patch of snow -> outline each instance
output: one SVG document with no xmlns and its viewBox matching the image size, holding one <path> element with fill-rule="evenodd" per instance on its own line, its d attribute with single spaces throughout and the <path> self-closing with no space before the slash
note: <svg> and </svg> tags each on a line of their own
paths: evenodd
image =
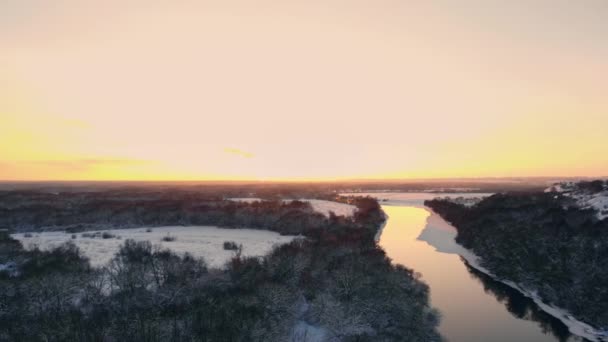
<svg viewBox="0 0 608 342">
<path fill-rule="evenodd" d="M 342 216 L 349 217 L 353 216 L 357 208 L 353 205 L 342 203 L 324 200 L 310 199 L 304 199 L 300 201 L 302 201 L 310 203 L 313 209 L 317 212 L 321 213 L 326 216 L 329 216 L 329 213 L 332 212 L 338 216 Z"/>
<path fill-rule="evenodd" d="M 297 199 L 298 201 L 310 203 L 314 211 L 318 212 L 328 217 L 330 212 L 334 212 L 338 216 L 344 216 L 349 217 L 353 216 L 357 208 L 353 205 L 331 201 L 326 200 L 310 199 Z M 240 202 L 252 203 L 258 201 L 264 201 L 259 198 L 228 198 L 228 200 Z M 297 200 L 295 199 L 287 199 L 282 202 L 289 202 Z"/>
<path fill-rule="evenodd" d="M 445 199 L 449 200 L 454 203 L 456 203 L 462 205 L 466 207 L 471 207 L 475 205 L 480 202 L 483 198 L 479 197 L 447 197 L 443 199 Z"/>
<path fill-rule="evenodd" d="M 566 193 L 570 192 L 574 190 L 576 186 L 576 182 L 560 182 L 562 183 L 557 183 L 546 189 L 545 188 L 545 192 L 549 192 Z"/>
<path fill-rule="evenodd" d="M 384 218 L 384 222 L 382 224 L 378 229 L 374 237 L 375 242 L 378 243 L 380 242 L 380 239 L 382 235 L 383 231 L 386 226 L 388 222 L 389 217 L 383 209 L 381 212 Z"/>
<path fill-rule="evenodd" d="M 0 263 L 0 272 L 7 272 L 9 276 L 13 277 L 18 275 L 19 273 L 18 269 L 17 268 L 17 264 L 14 262 L 10 261 L 5 263 Z"/>
<path fill-rule="evenodd" d="M 321 342 L 328 341 L 329 332 L 323 327 L 313 325 L 306 321 L 305 317 L 311 307 L 304 296 L 302 296 L 299 301 L 298 308 L 298 317 L 292 330 L 291 335 L 290 342 Z"/>
<path fill-rule="evenodd" d="M 608 217 L 608 191 L 604 191 L 591 195 L 573 195 L 577 200 L 578 205 L 582 208 L 589 208 L 593 209 L 597 211 L 597 219 L 602 220 Z"/>
<path fill-rule="evenodd" d="M 608 189 L 604 185 L 604 190 L 593 193 L 580 189 L 577 183 L 571 182 L 564 182 L 562 183 L 558 183 L 545 190 L 545 192 L 553 192 L 560 193 L 575 200 L 579 208 L 584 209 L 592 209 L 597 212 L 596 216 L 600 221 L 608 217 Z"/>
<path fill-rule="evenodd" d="M 217 268 L 222 267 L 234 256 L 234 252 L 223 248 L 223 241 L 233 241 L 243 246 L 242 255 L 249 257 L 263 256 L 270 252 L 273 246 L 291 242 L 296 236 L 282 236 L 276 232 L 248 229 L 228 229 L 206 226 L 192 226 L 186 227 L 177 226 L 173 227 L 153 227 L 149 233 L 146 228 L 120 229 L 98 231 L 116 235 L 115 238 L 104 239 L 100 237 L 94 238 L 82 237 L 82 233 L 76 234 L 76 239 L 71 238 L 72 234 L 60 231 L 43 232 L 33 237 L 25 238 L 23 233 L 11 235 L 16 239 L 22 242 L 25 248 L 31 249 L 37 246 L 43 250 L 48 250 L 68 241 L 75 243 L 88 258 L 93 266 L 102 266 L 108 263 L 126 239 L 132 239 L 138 241 L 150 241 L 153 245 L 157 244 L 176 253 L 181 254 L 188 252 L 194 256 L 203 258 L 209 267 Z M 176 237 L 175 241 L 160 241 L 167 236 Z M 83 234 L 93 234 L 97 231 L 90 231 Z"/>
<path fill-rule="evenodd" d="M 245 198 L 228 198 L 226 199 L 231 201 L 238 202 L 252 203 L 257 202 L 264 201 L 263 199 L 259 198 L 252 197 L 249 197 Z"/>
<path fill-rule="evenodd" d="M 302 320 L 296 322 L 296 324 L 292 333 L 290 342 L 320 342 L 327 341 L 328 334 L 327 330 L 321 327 L 314 326 Z"/>
</svg>

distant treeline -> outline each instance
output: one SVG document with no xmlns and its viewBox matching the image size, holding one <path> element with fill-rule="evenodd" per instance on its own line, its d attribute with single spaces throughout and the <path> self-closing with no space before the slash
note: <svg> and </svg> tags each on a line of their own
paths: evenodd
<svg viewBox="0 0 608 342">
<path fill-rule="evenodd" d="M 370 191 L 425 191 L 430 190 L 440 192 L 485 192 L 526 191 L 545 189 L 558 180 L 546 178 L 515 178 L 509 179 L 491 178 L 493 179 L 419 180 L 372 180 L 317 182 L 229 182 L 0 182 L 0 191 L 19 191 L 55 193 L 70 192 L 75 193 L 98 192 L 105 192 L 148 193 L 193 192 L 207 196 L 226 197 L 258 197 L 267 199 L 294 198 L 319 198 L 319 196 L 331 196 L 337 192 Z"/>
<path fill-rule="evenodd" d="M 608 263 L 608 219 L 598 220 L 595 210 L 578 208 L 571 198 L 558 193 L 539 193 L 521 194 L 498 194 L 487 198 L 470 208 L 445 200 L 432 200 L 424 203 L 454 225 L 458 230 L 457 242 L 472 250 L 481 257 L 484 266 L 501 278 L 511 280 L 529 289 L 536 290 L 545 301 L 567 309 L 577 318 L 600 328 L 608 328 L 608 273 L 605 268 Z M 582 191 L 593 191 L 594 182 L 581 184 Z"/>
<path fill-rule="evenodd" d="M 40 192 L 14 192 L 0 193 L 0 227 L 16 231 L 60 229 L 75 232 L 92 229 L 100 229 L 181 225 L 213 225 L 223 227 L 243 227 L 276 231 L 282 234 L 302 234 L 308 236 L 314 235 L 330 226 L 349 226 L 355 224 L 355 218 L 338 217 L 334 215 L 328 218 L 322 214 L 314 212 L 308 202 L 271 200 L 248 203 L 224 200 L 220 197 L 213 197 L 195 192 L 157 192 L 133 193 L 122 191 L 109 191 L 107 192 L 72 193 L 51 194 Z M 356 203 L 360 208 L 357 215 L 365 215 L 370 210 L 363 199 Z"/>
<path fill-rule="evenodd" d="M 356 199 L 357 213 L 353 218 L 331 216 L 327 218 L 314 212 L 304 203 L 283 204 L 279 202 L 247 203 L 226 203 L 217 199 L 203 203 L 201 199 L 145 200 L 136 197 L 118 204 L 116 199 L 96 201 L 89 194 L 45 205 L 43 212 L 60 212 L 46 221 L 41 215 L 36 219 L 45 222 L 63 222 L 58 218 L 69 220 L 66 214 L 72 210 L 87 214 L 91 224 L 121 222 L 109 216 L 123 212 L 123 218 L 146 218 L 133 224 L 175 224 L 185 217 L 200 217 L 196 224 L 239 223 L 267 223 L 279 228 L 278 220 L 288 224 L 290 232 L 309 236 L 275 248 L 268 256 L 261 258 L 244 258 L 237 253 L 225 269 L 209 269 L 203 260 L 177 255 L 144 242 L 127 241 L 108 266 L 100 269 L 92 268 L 75 245 L 68 243 L 50 251 L 27 251 L 7 234 L 0 236 L 0 290 L 0 341 L 305 341 L 307 337 L 296 335 L 298 325 L 318 327 L 327 333 L 327 341 L 441 341 L 437 331 L 438 315 L 429 305 L 428 288 L 414 272 L 401 266 L 392 265 L 382 249 L 375 244 L 374 237 L 384 218 L 379 204 L 371 198 Z M 35 203 L 23 202 L 9 209 L 14 214 Z M 70 203 L 79 203 L 74 210 Z M 162 218 L 165 212 L 171 219 Z"/>
</svg>

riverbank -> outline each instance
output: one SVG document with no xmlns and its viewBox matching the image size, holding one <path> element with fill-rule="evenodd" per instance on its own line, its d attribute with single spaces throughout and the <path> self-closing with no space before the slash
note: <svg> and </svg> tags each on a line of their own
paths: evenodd
<svg viewBox="0 0 608 342">
<path fill-rule="evenodd" d="M 471 251 L 460 245 L 454 239 L 457 234 L 456 228 L 442 218 L 430 208 L 424 207 L 436 219 L 443 221 L 444 225 L 452 227 L 454 234 L 434 234 L 424 231 L 421 235 L 421 239 L 432 245 L 439 251 L 447 253 L 455 253 L 461 256 L 469 266 L 487 275 L 493 279 L 514 289 L 533 301 L 543 311 L 559 320 L 568 327 L 569 331 L 574 335 L 584 338 L 591 341 L 601 342 L 608 341 L 608 337 L 601 331 L 575 318 L 566 310 L 551 305 L 542 301 L 542 299 L 534 292 L 526 289 L 511 281 L 499 278 L 481 265 L 481 258 Z M 453 243 L 447 240 L 452 239 Z"/>
<path fill-rule="evenodd" d="M 421 233 L 444 235 L 450 232 L 444 231 L 432 221 L 428 227 L 429 211 L 420 206 L 415 207 L 386 205 L 381 208 L 390 216 L 380 239 L 379 246 L 386 251 L 393 264 L 405 265 L 414 270 L 418 278 L 429 286 L 430 304 L 441 313 L 441 320 L 438 330 L 445 339 L 452 342 L 501 342 L 524 341 L 547 342 L 582 342 L 572 336 L 562 323 L 548 315 L 535 315 L 531 306 L 537 306 L 518 292 L 509 288 L 509 293 L 501 292 L 490 292 L 491 283 L 503 285 L 486 277 L 482 279 L 472 276 L 470 267 L 466 266 L 459 255 L 450 251 L 446 243 L 440 251 L 427 241 L 422 240 Z M 453 243 L 453 237 L 444 238 Z"/>
</svg>

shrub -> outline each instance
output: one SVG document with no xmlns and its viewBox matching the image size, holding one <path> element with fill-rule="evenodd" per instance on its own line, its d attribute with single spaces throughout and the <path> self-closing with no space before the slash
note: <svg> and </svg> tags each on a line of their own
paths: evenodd
<svg viewBox="0 0 608 342">
<path fill-rule="evenodd" d="M 152 256 L 153 252 L 153 248 L 152 244 L 148 241 L 136 241 L 131 239 L 127 239 L 121 247 L 115 258 L 117 258 L 125 262 L 134 263 L 142 263 L 148 260 Z"/>
<path fill-rule="evenodd" d="M 162 238 L 161 241 L 168 242 L 172 242 L 176 240 L 177 238 L 174 236 L 172 236 L 168 234 Z"/>
<path fill-rule="evenodd" d="M 103 239 L 108 239 L 115 238 L 116 236 L 116 235 L 109 232 L 103 232 L 101 236 L 102 236 Z"/>
<path fill-rule="evenodd" d="M 36 249 L 28 254 L 28 259 L 21 267 L 24 275 L 29 276 L 38 276 L 42 274 L 48 274 L 54 272 L 83 272 L 89 269 L 89 264 L 88 259 L 84 256 L 76 245 L 72 242 L 68 241 L 49 251 L 41 251 Z"/>
<path fill-rule="evenodd" d="M 239 249 L 239 245 L 235 242 L 231 241 L 225 241 L 223 244 L 224 251 L 225 250 L 237 250 Z"/>
<path fill-rule="evenodd" d="M 604 188 L 604 182 L 600 180 L 596 180 L 594 181 L 585 181 L 581 182 L 578 184 L 579 188 L 585 191 L 593 193 L 601 192 Z"/>
<path fill-rule="evenodd" d="M 71 238 L 74 239 L 78 238 L 77 237 L 77 235 L 76 234 L 72 234 Z"/>
<path fill-rule="evenodd" d="M 148 233 L 152 232 L 153 230 L 151 228 L 147 228 L 146 231 Z"/>
<path fill-rule="evenodd" d="M 31 238 L 32 236 L 32 234 L 30 233 L 25 233 L 24 236 L 24 238 Z"/>
</svg>

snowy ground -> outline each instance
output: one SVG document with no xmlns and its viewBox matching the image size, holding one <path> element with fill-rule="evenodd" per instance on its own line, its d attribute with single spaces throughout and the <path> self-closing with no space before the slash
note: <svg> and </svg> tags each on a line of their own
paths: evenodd
<svg viewBox="0 0 608 342">
<path fill-rule="evenodd" d="M 93 266 L 103 266 L 112 258 L 126 239 L 133 239 L 139 241 L 146 240 L 178 253 L 188 252 L 197 257 L 202 257 L 210 267 L 223 267 L 228 260 L 234 255 L 233 251 L 223 249 L 223 241 L 233 241 L 243 246 L 243 256 L 262 256 L 267 254 L 274 245 L 287 243 L 293 240 L 294 236 L 282 236 L 277 233 L 263 230 L 241 229 L 225 229 L 207 226 L 193 226 L 189 227 L 159 227 L 151 228 L 151 232 L 147 232 L 147 228 L 109 230 L 99 231 L 111 233 L 117 237 L 105 239 L 101 237 L 83 237 L 82 234 L 94 234 L 95 231 L 76 234 L 76 239 L 72 239 L 72 234 L 59 231 L 36 233 L 32 233 L 32 237 L 24 237 L 24 233 L 11 235 L 22 242 L 25 248 L 32 248 L 36 245 L 43 250 L 55 247 L 67 241 L 73 241 L 90 260 Z M 175 241 L 160 241 L 167 236 L 176 237 Z"/>
<path fill-rule="evenodd" d="M 327 217 L 332 210 L 337 216 L 347 216 L 345 217 L 353 216 L 356 210 L 356 207 L 352 205 L 336 202 L 324 200 L 312 199 L 297 199 L 300 201 L 305 202 L 309 202 L 315 211 L 321 213 Z M 230 198 L 227 200 L 235 201 L 251 203 L 257 201 L 263 201 L 259 198 Z M 294 200 L 284 200 L 284 202 L 290 202 Z"/>
<path fill-rule="evenodd" d="M 317 327 L 309 324 L 304 321 L 297 321 L 292 333 L 291 340 L 293 342 L 322 342 L 328 340 L 328 334 L 327 330 L 321 327 Z"/>
<path fill-rule="evenodd" d="M 348 217 L 353 216 L 356 210 L 356 207 L 352 205 L 336 202 L 323 200 L 309 199 L 304 200 L 305 201 L 310 203 L 314 210 L 327 216 L 329 216 L 330 211 L 333 211 L 336 215 L 340 216 L 344 216 Z"/>
<path fill-rule="evenodd" d="M 600 193 L 581 200 L 582 204 L 582 207 L 588 207 L 592 208 L 596 210 L 598 219 L 602 220 L 608 218 L 608 192 L 607 191 Z"/>
<path fill-rule="evenodd" d="M 595 193 L 591 193 L 580 189 L 577 183 L 573 182 L 564 182 L 553 185 L 544 191 L 547 192 L 557 192 L 574 199 L 577 203 L 579 207 L 584 209 L 589 208 L 595 210 L 597 213 L 597 217 L 600 221 L 608 217 L 608 189 L 604 185 L 604 190 Z"/>
</svg>

